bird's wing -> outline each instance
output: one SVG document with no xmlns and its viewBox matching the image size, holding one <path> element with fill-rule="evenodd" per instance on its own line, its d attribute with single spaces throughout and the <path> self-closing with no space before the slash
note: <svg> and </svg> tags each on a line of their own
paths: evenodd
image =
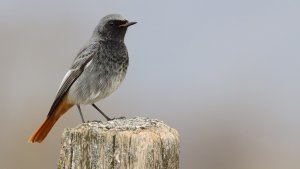
<svg viewBox="0 0 300 169">
<path fill-rule="evenodd" d="M 49 117 L 53 112 L 57 106 L 61 101 L 64 97 L 67 92 L 71 86 L 75 81 L 81 74 L 83 71 L 85 67 L 93 58 L 93 56 L 97 53 L 93 52 L 82 52 L 87 49 L 86 48 L 82 48 L 73 62 L 73 63 L 70 69 L 65 76 L 59 88 L 58 92 L 54 101 L 52 105 L 48 114 Z"/>
</svg>

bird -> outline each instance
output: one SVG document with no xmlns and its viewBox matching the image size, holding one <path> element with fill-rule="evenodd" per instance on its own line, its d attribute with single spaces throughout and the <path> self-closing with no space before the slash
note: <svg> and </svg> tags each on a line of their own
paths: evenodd
<svg viewBox="0 0 300 169">
<path fill-rule="evenodd" d="M 112 120 L 95 105 L 96 102 L 107 97 L 118 88 L 122 81 L 124 80 L 129 62 L 128 52 L 124 40 L 126 32 L 128 27 L 137 23 L 138 22 L 130 22 L 121 15 L 119 14 L 109 14 L 102 18 L 94 30 L 90 39 L 78 53 L 73 61 L 71 66 L 65 75 L 59 87 L 57 94 L 45 120 L 37 130 L 32 134 L 28 140 L 31 143 L 41 143 L 46 137 L 58 119 L 76 104 L 83 123 L 84 121 L 80 105 L 91 105 L 98 111 L 108 120 Z"/>
</svg>

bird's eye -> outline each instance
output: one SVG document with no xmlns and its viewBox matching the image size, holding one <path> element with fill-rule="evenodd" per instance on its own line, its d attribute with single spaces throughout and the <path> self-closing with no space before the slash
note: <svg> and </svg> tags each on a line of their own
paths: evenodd
<svg viewBox="0 0 300 169">
<path fill-rule="evenodd" d="M 112 26 L 114 25 L 114 22 L 109 22 L 109 25 Z"/>
</svg>

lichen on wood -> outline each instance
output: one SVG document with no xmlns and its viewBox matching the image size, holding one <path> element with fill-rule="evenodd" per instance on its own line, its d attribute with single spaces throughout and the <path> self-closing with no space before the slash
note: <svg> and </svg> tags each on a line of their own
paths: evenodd
<svg viewBox="0 0 300 169">
<path fill-rule="evenodd" d="M 64 130 L 62 137 L 61 150 L 58 165 L 58 169 L 141 169 L 179 169 L 179 139 L 178 132 L 161 121 L 154 119 L 135 117 L 136 118 L 124 119 L 116 119 L 111 121 L 101 122 L 90 122 L 81 124 L 75 128 L 68 128 Z"/>
</svg>

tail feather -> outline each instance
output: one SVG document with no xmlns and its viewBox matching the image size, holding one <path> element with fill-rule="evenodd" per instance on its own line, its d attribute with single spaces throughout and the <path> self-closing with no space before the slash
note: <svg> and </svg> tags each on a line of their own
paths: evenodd
<svg viewBox="0 0 300 169">
<path fill-rule="evenodd" d="M 58 119 L 58 118 L 55 119 L 51 117 L 50 117 L 46 119 L 43 123 L 34 133 L 29 139 L 28 142 L 33 143 L 37 142 L 39 143 L 43 141 L 54 125 Z"/>
<path fill-rule="evenodd" d="M 58 119 L 69 109 L 73 106 L 72 104 L 68 104 L 66 101 L 66 99 L 63 99 L 53 111 L 42 124 L 32 135 L 29 139 L 28 142 L 33 143 L 37 143 L 35 142 L 41 143 L 45 138 L 48 134 Z"/>
</svg>

